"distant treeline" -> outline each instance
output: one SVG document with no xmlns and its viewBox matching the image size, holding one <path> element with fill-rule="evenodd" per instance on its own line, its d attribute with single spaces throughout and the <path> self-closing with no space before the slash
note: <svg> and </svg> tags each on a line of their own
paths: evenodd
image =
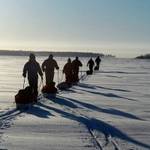
<svg viewBox="0 0 150 150">
<path fill-rule="evenodd" d="M 150 59 L 150 54 L 144 54 L 146 55 L 141 55 L 136 57 L 136 59 Z"/>
<path fill-rule="evenodd" d="M 61 57 L 73 57 L 77 56 L 82 57 L 95 57 L 97 56 L 104 57 L 105 55 L 101 53 L 97 53 L 85 52 L 87 53 L 83 52 L 59 52 L 43 51 L 23 51 L 19 50 L 21 51 L 17 50 L 19 51 L 9 50 L 0 50 L 0 55 L 13 56 L 27 56 L 31 53 L 35 53 L 35 55 L 40 56 L 48 56 L 49 54 L 53 54 L 54 56 Z M 106 55 L 110 57 L 112 55 Z"/>
</svg>

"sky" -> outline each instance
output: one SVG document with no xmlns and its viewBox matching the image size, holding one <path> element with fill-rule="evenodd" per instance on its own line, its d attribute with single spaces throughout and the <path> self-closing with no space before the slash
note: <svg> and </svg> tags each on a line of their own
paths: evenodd
<svg viewBox="0 0 150 150">
<path fill-rule="evenodd" d="M 146 53 L 150 53 L 150 0 L 0 0 L 0 49 L 13 50 L 21 50 L 52 51 L 72 51 L 95 52 L 115 55 L 119 57 L 132 57 Z"/>
</svg>

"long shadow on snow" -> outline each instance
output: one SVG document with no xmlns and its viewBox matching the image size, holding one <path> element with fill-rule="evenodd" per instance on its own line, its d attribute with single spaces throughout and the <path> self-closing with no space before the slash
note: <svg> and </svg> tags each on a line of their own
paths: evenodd
<svg viewBox="0 0 150 150">
<path fill-rule="evenodd" d="M 108 77 L 113 78 L 111 77 L 116 78 L 123 78 L 119 76 L 110 75 L 106 75 L 106 77 Z"/>
<path fill-rule="evenodd" d="M 70 87 L 72 88 L 67 89 L 63 89 L 59 91 L 59 94 L 64 93 L 62 94 L 75 93 L 82 94 L 82 93 L 78 91 L 78 92 L 74 90 L 73 89 L 72 87 L 74 86 Z M 73 84 L 76 85 L 78 84 Z"/>
<path fill-rule="evenodd" d="M 77 86 L 84 88 L 92 89 L 96 89 L 95 86 L 88 84 L 82 83 L 78 83 Z"/>
<path fill-rule="evenodd" d="M 77 106 L 73 103 L 72 102 L 67 100 L 68 99 L 63 97 L 63 99 L 60 95 L 58 98 L 58 96 L 54 98 L 46 98 L 54 102 L 55 103 L 59 104 L 60 105 L 64 105 L 71 108 L 78 108 L 78 106 Z"/>
<path fill-rule="evenodd" d="M 51 116 L 53 115 L 48 111 L 41 108 L 37 105 L 35 105 L 31 106 L 29 109 L 21 110 L 13 109 L 9 111 L 8 111 L 5 113 L 1 115 L 0 116 L 0 120 L 10 120 L 14 118 L 18 115 L 24 112 L 25 113 L 32 114 L 39 117 L 44 118 L 50 118 L 48 116 L 52 115 Z"/>
<path fill-rule="evenodd" d="M 98 73 L 111 73 L 112 75 L 112 73 L 125 74 L 148 74 L 148 72 L 132 72 L 118 71 L 102 71 Z"/>
<path fill-rule="evenodd" d="M 115 93 L 104 93 L 100 92 L 92 91 L 81 89 L 79 89 L 85 92 L 91 93 L 94 94 L 101 95 L 107 97 L 120 98 L 132 101 L 137 101 L 137 100 L 129 98 L 128 98 L 114 94 Z"/>
<path fill-rule="evenodd" d="M 98 88 L 108 90 L 118 91 L 123 92 L 130 92 L 132 91 L 122 89 L 110 88 L 105 87 L 101 86 L 95 86 Z"/>
<path fill-rule="evenodd" d="M 98 107 L 94 105 L 84 102 L 83 102 L 70 98 L 62 97 L 62 96 L 58 99 L 62 100 L 64 99 L 68 99 L 68 100 L 81 105 L 82 106 L 86 108 L 100 112 L 107 113 L 107 114 L 119 116 L 124 117 L 131 119 L 134 119 L 144 121 L 144 120 L 132 114 L 125 112 L 115 109 L 111 108 L 107 109 Z"/>
<path fill-rule="evenodd" d="M 67 118 L 68 119 L 74 120 L 85 125 L 88 129 L 88 130 L 92 131 L 90 130 L 96 130 L 104 134 L 105 134 L 106 138 L 108 135 L 112 135 L 110 136 L 114 137 L 130 142 L 135 144 L 146 148 L 150 148 L 150 145 L 143 143 L 134 139 L 123 132 L 115 127 L 109 124 L 97 119 L 93 118 L 89 118 L 81 116 L 78 116 L 74 114 L 69 113 L 53 107 L 45 105 L 41 103 L 39 105 L 46 108 L 54 111 L 59 114 L 63 117 Z"/>
<path fill-rule="evenodd" d="M 1 114 L 0 115 L 0 129 L 2 129 L 10 127 L 10 125 L 12 121 L 13 120 L 20 114 L 24 112 L 25 113 L 32 114 L 39 117 L 44 118 L 49 118 L 50 114 L 52 117 L 52 114 L 50 112 L 43 109 L 38 106 L 34 105 L 36 106 L 29 107 L 31 108 L 27 110 L 18 110 L 15 108 L 6 112 L 5 112 Z"/>
<path fill-rule="evenodd" d="M 25 112 L 29 114 L 32 114 L 38 117 L 43 118 L 49 118 L 49 116 L 53 116 L 50 112 L 42 108 L 41 108 L 37 105 L 33 105 L 31 108 L 26 111 Z"/>
<path fill-rule="evenodd" d="M 126 92 L 130 92 L 132 91 L 121 89 L 113 88 L 109 88 L 101 86 L 95 86 L 88 84 L 83 83 L 79 83 L 78 86 L 81 87 L 85 88 L 94 89 L 98 88 L 103 89 L 117 91 Z"/>
<path fill-rule="evenodd" d="M 111 90 L 123 92 L 130 92 L 132 91 L 122 89 L 112 88 L 108 88 L 101 86 L 95 86 L 98 88 L 109 90 Z"/>
<path fill-rule="evenodd" d="M 0 115 L 0 129 L 2 129 L 9 128 L 11 125 L 12 119 L 13 121 L 16 117 L 17 116 L 23 112 L 16 109 L 11 109 L 13 110 L 10 110 Z"/>
<path fill-rule="evenodd" d="M 0 120 L 4 120 L 10 118 L 12 118 L 22 113 L 23 112 L 25 111 L 16 110 L 18 109 L 15 108 L 11 110 L 8 110 L 8 111 L 1 114 L 0 116 Z"/>
</svg>

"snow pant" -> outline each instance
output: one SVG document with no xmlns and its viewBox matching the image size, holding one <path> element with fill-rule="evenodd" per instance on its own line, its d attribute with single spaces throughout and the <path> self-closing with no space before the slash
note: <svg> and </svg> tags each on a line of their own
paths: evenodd
<svg viewBox="0 0 150 150">
<path fill-rule="evenodd" d="M 92 75 L 93 73 L 93 66 L 89 66 L 89 70 Z"/>
<path fill-rule="evenodd" d="M 38 94 L 38 77 L 33 78 L 29 77 L 28 80 L 30 86 L 33 90 L 34 92 L 34 94 L 37 98 Z M 36 101 L 36 100 L 35 99 L 35 101 Z"/>
<path fill-rule="evenodd" d="M 97 70 L 99 70 L 99 68 L 100 64 L 98 62 L 96 65 Z"/>
<path fill-rule="evenodd" d="M 79 76 L 78 75 L 79 71 L 74 71 L 73 74 L 73 82 L 78 82 L 79 80 Z"/>
<path fill-rule="evenodd" d="M 54 71 L 50 72 L 45 72 L 46 80 L 46 85 L 48 85 L 52 83 L 54 78 Z"/>
<path fill-rule="evenodd" d="M 69 84 L 73 83 L 72 82 L 72 73 L 68 74 L 65 74 L 66 78 L 66 82 Z"/>
</svg>

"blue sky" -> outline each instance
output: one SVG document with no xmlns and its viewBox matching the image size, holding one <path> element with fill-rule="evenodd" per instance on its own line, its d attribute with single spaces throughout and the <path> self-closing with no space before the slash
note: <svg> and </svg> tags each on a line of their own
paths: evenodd
<svg viewBox="0 0 150 150">
<path fill-rule="evenodd" d="M 0 0 L 0 49 L 15 49 L 38 50 L 51 50 L 60 51 L 58 50 L 72 51 L 77 50 L 98 52 L 111 53 L 120 57 L 133 57 L 137 55 L 146 53 L 150 52 L 150 0 Z"/>
</svg>

